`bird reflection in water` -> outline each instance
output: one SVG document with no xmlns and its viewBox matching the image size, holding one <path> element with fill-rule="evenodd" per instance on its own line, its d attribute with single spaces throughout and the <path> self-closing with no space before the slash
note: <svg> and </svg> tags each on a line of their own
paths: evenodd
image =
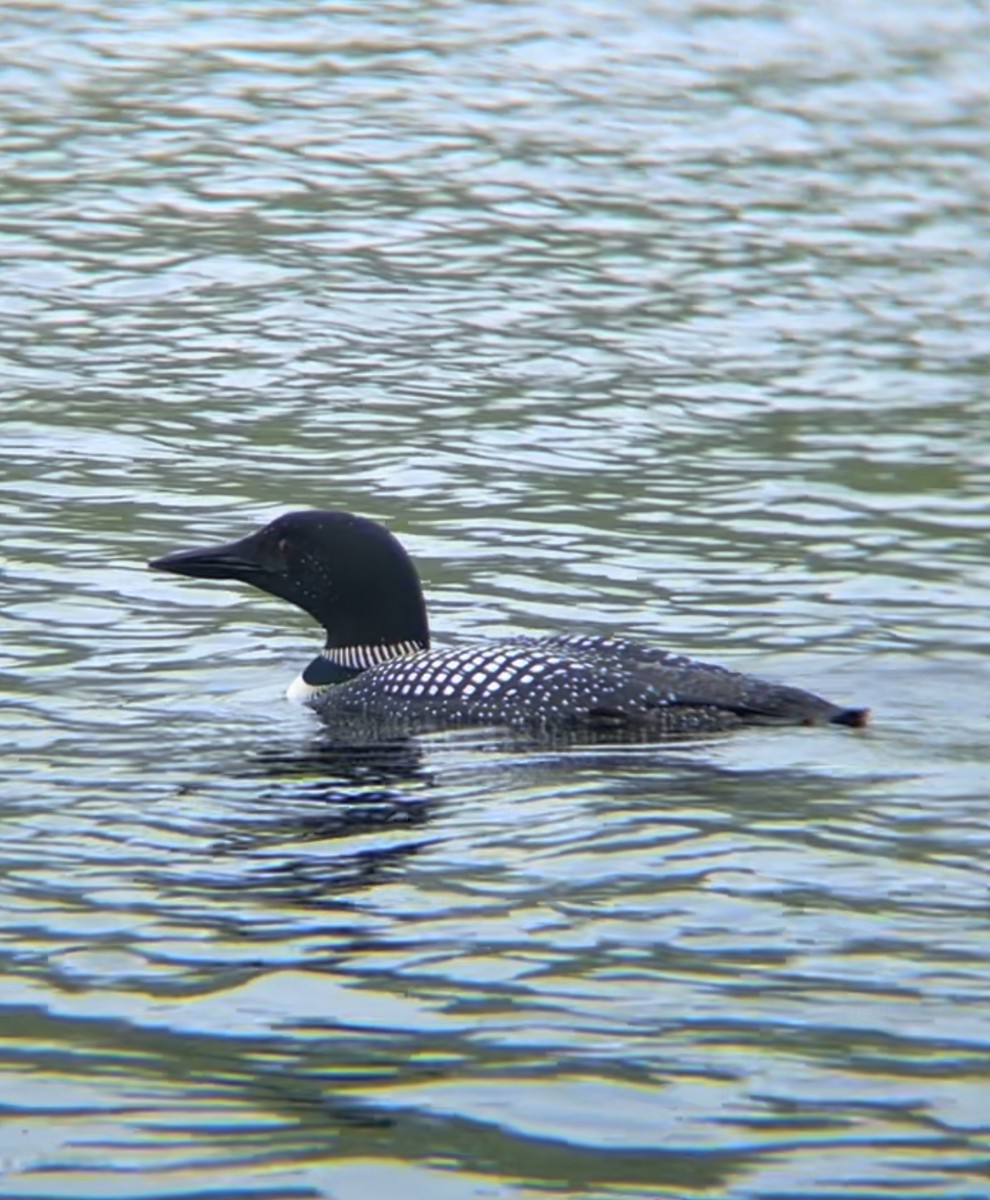
<svg viewBox="0 0 990 1200">
<path fill-rule="evenodd" d="M 423 766 L 423 749 L 414 739 L 399 739 L 385 743 L 344 743 L 321 741 L 302 747 L 260 751 L 253 755 L 247 774 L 262 785 L 250 812 L 241 812 L 214 844 L 214 854 L 253 856 L 250 888 L 292 889 L 296 901 L 331 903 L 337 895 L 393 877 L 395 870 L 431 840 L 412 833 L 430 821 L 433 780 Z M 332 852 L 320 853 L 314 843 L 334 843 Z M 348 839 L 360 840 L 360 848 L 340 845 Z M 368 835 L 383 834 L 380 844 L 369 843 Z M 305 854 L 291 851 L 306 842 Z"/>
</svg>

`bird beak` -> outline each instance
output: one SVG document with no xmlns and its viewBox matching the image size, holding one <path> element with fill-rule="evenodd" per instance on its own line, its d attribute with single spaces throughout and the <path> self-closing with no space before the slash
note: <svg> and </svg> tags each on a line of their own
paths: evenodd
<svg viewBox="0 0 990 1200">
<path fill-rule="evenodd" d="M 240 580 L 253 583 L 265 570 L 250 537 L 223 545 L 176 552 L 151 560 L 148 564 L 149 568 L 196 578 Z"/>
</svg>

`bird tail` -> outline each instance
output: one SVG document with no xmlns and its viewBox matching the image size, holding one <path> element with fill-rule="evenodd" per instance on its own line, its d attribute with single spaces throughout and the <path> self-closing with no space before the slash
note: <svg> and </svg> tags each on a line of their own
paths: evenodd
<svg viewBox="0 0 990 1200">
<path fill-rule="evenodd" d="M 828 718 L 830 723 L 856 728 L 862 728 L 868 725 L 871 711 L 867 708 L 846 708 L 839 710 Z"/>
</svg>

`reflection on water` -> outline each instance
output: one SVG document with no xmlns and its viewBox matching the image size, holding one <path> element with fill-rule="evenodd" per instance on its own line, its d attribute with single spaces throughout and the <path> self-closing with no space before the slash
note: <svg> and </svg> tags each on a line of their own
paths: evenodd
<svg viewBox="0 0 990 1200">
<path fill-rule="evenodd" d="M 990 436 L 987 413 L 986 12 L 961 0 L 858 7 L 391 4 L 346 9 L 254 0 L 247 5 L 16 7 L 3 14 L 1 301 L 3 777 L 0 781 L 1 1193 L 5 1196 L 370 1196 L 729 1196 L 984 1196 L 988 1145 L 986 679 Z M 258 594 L 153 577 L 143 563 L 170 546 L 226 540 L 282 510 L 312 505 L 361 511 L 393 526 L 421 565 L 437 644 L 511 632 L 614 631 L 874 708 L 872 730 L 768 730 L 674 745 L 531 745 L 474 732 L 355 747 L 283 698 L 320 639 L 299 614 Z"/>
</svg>

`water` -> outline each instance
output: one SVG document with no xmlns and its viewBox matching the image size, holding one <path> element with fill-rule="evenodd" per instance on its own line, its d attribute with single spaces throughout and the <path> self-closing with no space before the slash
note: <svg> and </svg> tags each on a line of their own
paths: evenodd
<svg viewBox="0 0 990 1200">
<path fill-rule="evenodd" d="M 4 738 L 0 848 L 0 1195 L 7 1197 L 424 1197 L 987 1197 L 990 1094 L 987 763 L 988 295 L 990 135 L 984 10 L 959 0 L 869 6 L 760 4 L 159 5 L 13 7 L 4 16 L 0 221 Z M 387 520 L 414 552 L 427 584 L 436 641 L 564 629 L 626 632 L 875 709 L 870 731 L 772 730 L 678 746 L 526 748 L 459 733 L 342 757 L 282 691 L 319 642 L 304 616 L 248 590 L 152 575 L 143 561 L 171 549 L 239 536 L 282 510 L 335 505 Z"/>
</svg>

